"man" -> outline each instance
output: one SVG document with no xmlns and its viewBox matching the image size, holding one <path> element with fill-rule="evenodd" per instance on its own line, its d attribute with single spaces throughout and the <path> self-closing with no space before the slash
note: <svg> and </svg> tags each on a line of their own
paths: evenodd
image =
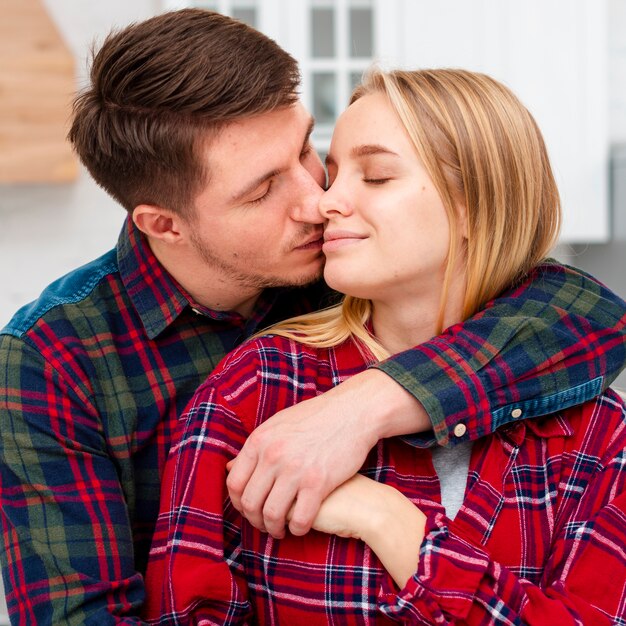
<svg viewBox="0 0 626 626">
<path fill-rule="evenodd" d="M 3 574 L 13 624 L 81 624 L 140 623 L 145 565 L 158 509 L 160 478 L 178 417 L 196 388 L 226 352 L 257 330 L 280 318 L 319 306 L 329 294 L 320 282 L 322 223 L 316 207 L 324 182 L 324 170 L 309 141 L 313 121 L 297 100 L 298 72 L 295 61 L 265 36 L 229 18 L 199 10 L 182 10 L 137 23 L 109 37 L 93 61 L 90 86 L 76 101 L 70 139 L 92 176 L 130 212 L 115 250 L 52 284 L 37 301 L 18 312 L 0 336 L 0 407 L 2 490 Z M 313 402 L 276 417 L 274 430 L 261 430 L 233 470 L 232 497 L 259 524 L 280 536 L 285 512 L 297 494 L 299 506 L 292 531 L 305 533 L 318 501 L 359 467 L 368 448 L 381 437 L 399 433 L 434 432 L 440 444 L 476 438 L 511 420 L 553 411 L 593 396 L 619 372 L 625 361 L 624 303 L 586 276 L 556 265 L 553 272 L 506 295 L 466 325 L 362 375 Z M 540 408 L 532 401 L 539 393 L 548 399 Z M 323 431 L 326 441 L 322 450 L 314 437 Z M 583 335 L 588 349 L 575 350 Z M 520 350 L 520 335 L 532 351 Z M 296 462 L 307 450 L 307 465 Z"/>
</svg>

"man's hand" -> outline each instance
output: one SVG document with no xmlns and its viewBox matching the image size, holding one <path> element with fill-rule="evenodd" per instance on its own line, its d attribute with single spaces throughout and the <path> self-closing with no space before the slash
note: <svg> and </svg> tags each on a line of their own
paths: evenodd
<svg viewBox="0 0 626 626">
<path fill-rule="evenodd" d="M 324 394 L 281 411 L 257 428 L 248 439 L 237 458 L 230 464 L 227 485 L 233 505 L 256 527 L 266 531 L 276 538 L 284 537 L 286 516 L 293 506 L 288 529 L 295 535 L 303 535 L 308 532 L 324 498 L 359 470 L 371 448 L 383 437 L 424 431 L 431 428 L 431 423 L 421 404 L 384 373 L 372 368 L 355 376 Z"/>
</svg>

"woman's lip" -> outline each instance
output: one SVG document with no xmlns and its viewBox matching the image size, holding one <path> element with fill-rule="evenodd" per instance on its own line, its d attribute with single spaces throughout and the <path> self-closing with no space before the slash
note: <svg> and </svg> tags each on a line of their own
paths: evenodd
<svg viewBox="0 0 626 626">
<path fill-rule="evenodd" d="M 337 230 L 326 230 L 324 233 L 324 241 L 326 242 L 338 239 L 361 239 L 365 237 L 357 233 L 351 231 Z"/>
<path fill-rule="evenodd" d="M 350 245 L 356 244 L 364 240 L 365 237 L 351 233 L 331 233 L 330 236 L 325 235 L 325 240 L 322 249 L 324 253 L 331 252 Z"/>
</svg>

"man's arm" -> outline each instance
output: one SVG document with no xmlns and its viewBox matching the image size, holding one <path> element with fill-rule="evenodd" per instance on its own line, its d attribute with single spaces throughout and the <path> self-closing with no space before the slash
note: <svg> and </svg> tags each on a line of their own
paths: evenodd
<svg viewBox="0 0 626 626">
<path fill-rule="evenodd" d="M 142 576 L 134 570 L 133 541 L 125 498 L 113 458 L 105 440 L 103 427 L 86 389 L 80 382 L 78 373 L 71 379 L 63 364 L 67 365 L 67 354 L 59 353 L 57 363 L 44 358 L 32 347 L 16 337 L 0 336 L 0 424 L 1 518 L 4 541 L 2 567 L 10 616 L 13 624 L 35 623 L 39 625 L 67 623 L 96 624 L 139 624 L 141 620 L 123 616 L 137 615 L 144 595 Z"/>
<path fill-rule="evenodd" d="M 275 537 L 284 537 L 286 514 L 296 501 L 290 516 L 289 529 L 293 534 L 302 535 L 307 533 L 323 499 L 336 487 L 352 476 L 359 470 L 369 451 L 380 438 L 424 430 L 430 427 L 428 415 L 417 401 L 390 377 L 375 369 L 370 369 L 351 378 L 323 394 L 278 412 L 251 433 L 239 455 L 229 466 L 227 484 L 232 502 L 255 527 L 266 530 Z"/>
<path fill-rule="evenodd" d="M 576 405 L 593 398 L 610 385 L 626 364 L 626 302 L 582 271 L 553 263 L 542 264 L 518 287 L 503 294 L 466 322 L 449 328 L 442 335 L 377 366 L 403 386 L 426 408 L 438 443 L 445 445 L 478 438 L 491 433 L 501 426 L 522 419 L 541 416 Z M 430 444 L 429 432 L 421 441 L 422 445 Z"/>
<path fill-rule="evenodd" d="M 381 438 L 396 435 L 410 435 L 415 445 L 450 444 L 483 436 L 511 421 L 548 414 L 591 399 L 614 380 L 626 363 L 626 302 L 581 271 L 554 263 L 541 264 L 522 284 L 489 303 L 480 313 L 431 340 L 356 376 L 323 395 L 282 411 L 252 433 L 232 467 L 227 481 L 233 504 L 257 527 L 265 527 L 273 536 L 282 537 L 286 514 L 296 501 L 289 527 L 294 534 L 306 534 L 324 497 L 358 470 L 370 448 Z"/>
</svg>

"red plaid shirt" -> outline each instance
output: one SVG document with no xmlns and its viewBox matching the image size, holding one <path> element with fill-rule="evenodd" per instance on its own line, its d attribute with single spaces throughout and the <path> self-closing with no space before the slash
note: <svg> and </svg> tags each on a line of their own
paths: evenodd
<svg viewBox="0 0 626 626">
<path fill-rule="evenodd" d="M 278 410 L 321 393 L 364 368 L 366 364 L 352 342 L 330 350 L 315 350 L 274 336 L 252 342 L 236 350 L 200 389 L 180 422 L 182 440 L 172 450 L 166 469 L 161 507 L 147 574 L 147 618 L 161 624 L 381 624 L 396 621 L 418 624 L 526 624 L 548 626 L 626 624 L 626 407 L 611 390 L 596 400 L 546 417 L 510 425 L 474 443 L 464 503 L 454 521 L 448 520 L 441 505 L 439 483 L 429 452 L 400 438 L 384 439 L 372 450 L 361 472 L 396 488 L 427 514 L 426 536 L 421 547 L 419 569 L 403 590 L 398 590 L 371 550 L 362 542 L 319 533 L 277 540 L 252 528 L 231 505 L 225 487 L 225 464 L 237 454 L 251 430 Z"/>
</svg>

